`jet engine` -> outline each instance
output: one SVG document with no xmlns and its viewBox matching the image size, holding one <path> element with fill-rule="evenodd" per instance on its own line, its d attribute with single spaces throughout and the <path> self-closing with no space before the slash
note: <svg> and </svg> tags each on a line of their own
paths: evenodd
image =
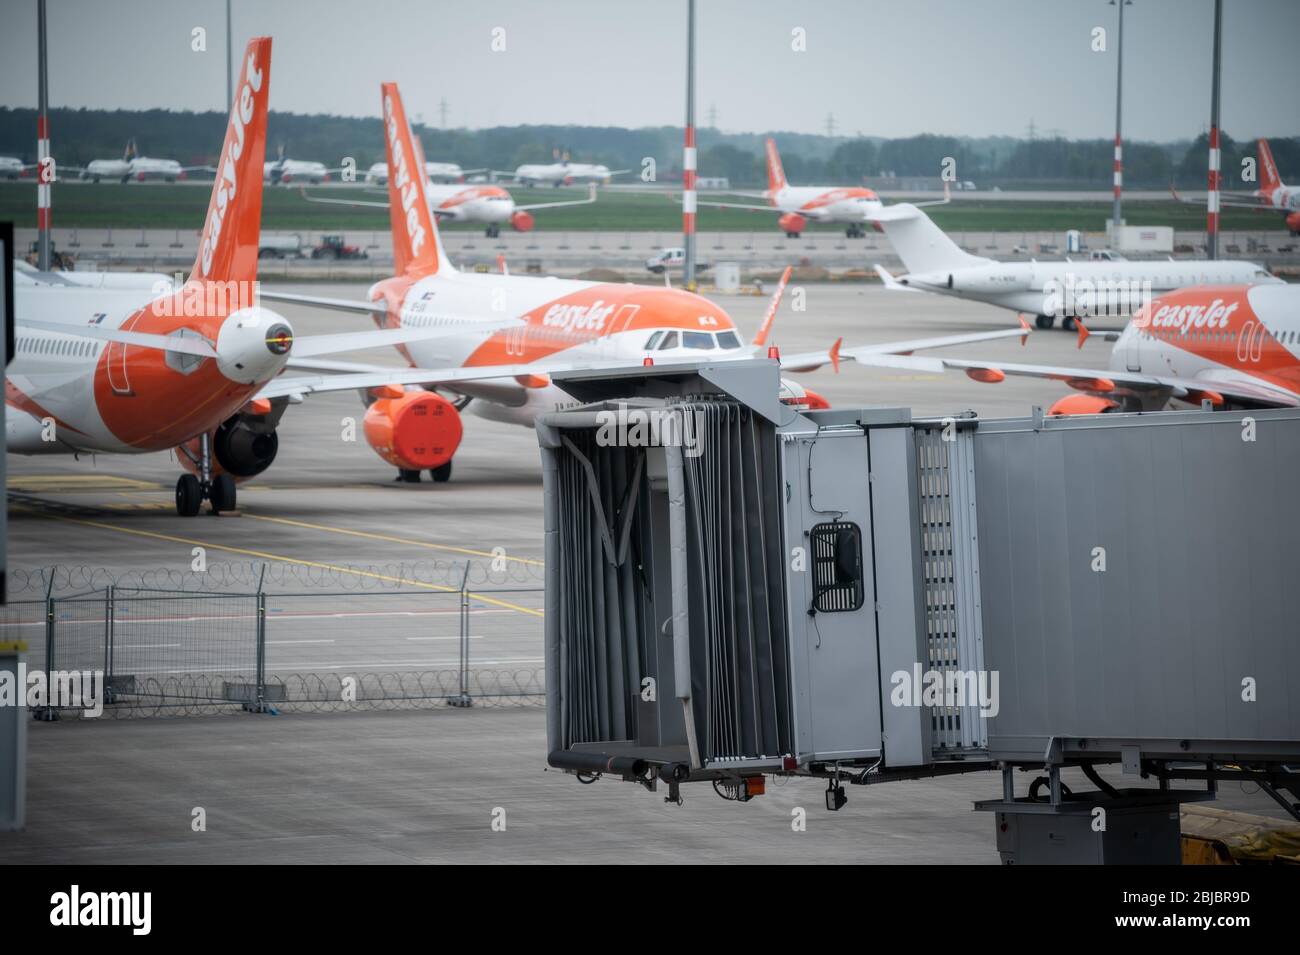
<svg viewBox="0 0 1300 955">
<path fill-rule="evenodd" d="M 807 219 L 796 213 L 786 213 L 781 216 L 778 221 L 779 228 L 789 236 L 796 239 L 807 227 Z"/>
<path fill-rule="evenodd" d="M 1285 221 L 1288 229 L 1293 236 L 1300 235 L 1300 211 L 1290 213 L 1287 217 Z"/>
<path fill-rule="evenodd" d="M 211 471 L 214 476 L 226 473 L 239 480 L 251 478 L 265 471 L 273 463 L 278 451 L 278 436 L 273 424 L 269 426 L 257 417 L 240 414 L 228 419 L 210 433 Z M 185 442 L 176 458 L 187 471 L 198 474 L 202 453 L 201 439 L 197 437 Z"/>
<path fill-rule="evenodd" d="M 366 440 L 379 456 L 400 470 L 417 472 L 426 469 L 437 469 L 450 462 L 462 438 L 463 428 L 459 413 L 452 403 L 434 392 L 415 390 L 398 393 L 396 389 L 385 389 L 382 395 L 370 404 L 365 414 L 363 424 Z"/>
<path fill-rule="evenodd" d="M 1058 399 L 1049 409 L 1048 414 L 1052 416 L 1066 416 L 1096 414 L 1111 412 L 1119 408 L 1120 404 L 1114 400 L 1089 394 L 1073 394 Z"/>
<path fill-rule="evenodd" d="M 535 221 L 533 215 L 525 211 L 515 211 L 511 217 L 511 225 L 514 230 L 521 232 L 530 232 L 534 227 Z"/>
</svg>

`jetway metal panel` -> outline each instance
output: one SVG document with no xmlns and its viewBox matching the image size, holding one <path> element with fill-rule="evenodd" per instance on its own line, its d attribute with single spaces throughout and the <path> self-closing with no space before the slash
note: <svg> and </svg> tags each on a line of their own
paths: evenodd
<svg viewBox="0 0 1300 955">
<path fill-rule="evenodd" d="M 1239 414 L 1199 412 L 982 422 L 974 437 L 985 666 L 999 674 L 998 711 L 987 722 L 989 754 L 1000 759 L 1042 758 L 1048 751 L 1116 757 L 1121 746 L 1136 745 L 1144 755 L 1293 757 L 1300 752 L 1300 611 L 1296 594 L 1297 546 L 1300 542 L 1300 412 L 1288 409 Z"/>
</svg>

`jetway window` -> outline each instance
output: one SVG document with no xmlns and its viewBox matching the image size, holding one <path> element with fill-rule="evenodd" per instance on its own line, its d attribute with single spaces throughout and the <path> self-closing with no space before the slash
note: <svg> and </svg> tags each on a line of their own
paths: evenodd
<svg viewBox="0 0 1300 955">
<path fill-rule="evenodd" d="M 815 587 L 813 605 L 818 612 L 846 612 L 860 609 L 864 601 L 864 592 L 861 529 L 856 523 L 839 521 L 816 524 L 810 532 Z"/>
</svg>

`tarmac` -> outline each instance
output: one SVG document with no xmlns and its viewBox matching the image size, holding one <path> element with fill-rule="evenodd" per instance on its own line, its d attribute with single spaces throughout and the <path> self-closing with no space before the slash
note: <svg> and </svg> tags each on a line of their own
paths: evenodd
<svg viewBox="0 0 1300 955">
<path fill-rule="evenodd" d="M 820 782 L 771 782 L 768 794 L 744 806 L 722 801 L 706 787 L 687 788 L 684 807 L 666 805 L 659 795 L 605 779 L 590 787 L 545 768 L 544 713 L 538 706 L 454 708 L 432 705 L 415 710 L 30 723 L 27 830 L 0 836 L 0 862 L 917 862 L 996 863 L 992 818 L 971 811 L 972 801 L 1000 795 L 997 776 L 983 774 L 851 789 L 845 810 L 827 813 Z M 199 546 L 210 562 L 265 563 L 294 573 L 345 576 L 361 565 L 401 579 L 418 563 L 505 560 L 531 569 L 541 557 L 541 481 L 534 433 L 466 414 L 465 436 L 449 483 L 401 484 L 361 438 L 347 440 L 346 419 L 360 420 L 361 404 L 351 393 L 310 398 L 285 413 L 278 459 L 265 476 L 241 486 L 239 515 L 182 519 L 174 515 L 172 489 L 180 469 L 169 455 L 9 458 L 9 581 L 54 563 L 127 571 L 188 570 Z M 379 618 L 355 614 L 356 600 L 281 601 L 273 658 L 302 668 L 440 666 L 452 658 L 448 643 L 410 638 L 451 636 L 432 603 L 385 610 Z M 805 312 L 792 312 L 789 292 L 772 337 L 784 352 L 823 348 L 842 335 L 846 345 L 1010 327 L 1015 315 L 992 307 L 862 285 L 809 285 Z M 1022 416 L 1062 395 L 1059 383 L 1026 379 L 983 385 L 962 377 L 861 369 L 846 363 L 837 375 L 829 369 L 796 377 L 838 405 L 904 405 L 920 417 L 975 411 L 985 417 Z M 946 354 L 1105 368 L 1110 346 L 1096 336 L 1078 351 L 1074 334 L 1053 331 L 948 350 Z M 474 654 L 480 661 L 540 658 L 537 613 L 488 606 L 474 621 Z M 363 319 L 283 307 L 299 334 L 359 329 Z M 764 298 L 717 296 L 747 338 L 760 322 Z M 1218 806 L 1280 817 L 1282 811 L 1263 795 L 1224 786 Z M 363 298 L 364 284 L 280 286 L 334 297 Z M 397 353 L 371 351 L 352 357 L 398 366 Z M 807 831 L 791 830 L 794 808 L 807 809 Z M 206 810 L 206 832 L 191 829 L 196 807 Z M 1124 475 L 1098 475 L 1098 481 L 1117 491 Z M 496 809 L 505 810 L 506 831 L 492 829 Z"/>
</svg>

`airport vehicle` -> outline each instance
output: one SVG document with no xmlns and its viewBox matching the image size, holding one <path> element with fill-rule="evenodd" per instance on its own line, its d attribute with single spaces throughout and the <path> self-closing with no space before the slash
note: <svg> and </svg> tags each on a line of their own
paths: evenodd
<svg viewBox="0 0 1300 955">
<path fill-rule="evenodd" d="M 1254 781 L 1293 818 L 1300 819 L 1300 713 L 1291 690 L 1300 681 L 1291 584 L 1300 507 L 1292 478 L 1300 464 L 1300 409 L 1256 411 L 1257 443 L 1243 441 L 1241 416 L 1210 412 L 1055 419 L 918 418 L 898 406 L 795 411 L 777 403 L 774 362 L 702 363 L 556 375 L 577 404 L 539 418 L 537 432 L 544 474 L 546 606 L 544 645 L 548 764 L 585 782 L 626 780 L 626 794 L 660 790 L 669 804 L 712 793 L 736 803 L 763 797 L 769 775 L 820 779 L 829 812 L 845 808 L 849 790 L 950 774 L 1001 771 L 980 802 L 1002 863 L 1179 863 L 1179 804 L 1216 798 L 1216 783 Z M 1125 475 L 1120 489 L 1099 488 L 1097 474 Z M 1096 769 L 1109 763 L 1124 774 L 1107 780 Z M 1067 766 L 1082 771 L 1083 783 L 1062 778 Z"/>
<path fill-rule="evenodd" d="M 1192 285 L 1280 283 L 1260 265 L 1251 262 L 1219 260 L 1183 260 L 1004 262 L 973 255 L 961 249 L 914 204 L 901 203 L 875 209 L 871 218 L 880 225 L 907 269 L 907 274 L 897 279 L 877 263 L 875 269 L 889 289 L 929 292 L 982 302 L 1036 316 L 1037 327 L 1048 330 L 1059 316 L 1065 329 L 1073 329 L 1075 317 L 1128 317 L 1158 294 Z"/>
<path fill-rule="evenodd" d="M 388 165 L 395 172 L 388 185 L 396 274 L 372 286 L 365 302 L 261 289 L 264 300 L 339 310 L 372 318 L 381 329 L 440 328 L 456 332 L 435 342 L 409 343 L 399 350 L 413 367 L 408 371 L 350 362 L 289 357 L 291 370 L 315 373 L 279 378 L 256 395 L 269 402 L 296 400 L 320 390 L 359 390 L 368 404 L 363 431 L 373 450 L 398 469 L 400 480 L 417 482 L 425 469 L 438 481 L 446 480 L 463 433 L 461 410 L 489 419 L 531 427 L 537 415 L 568 399 L 549 379 L 554 371 L 711 358 L 726 360 L 746 357 L 765 344 L 784 282 L 769 305 L 769 314 L 753 343 L 746 349 L 731 318 L 716 304 L 686 291 L 662 287 L 456 271 L 446 256 L 425 191 L 428 183 L 408 170 L 421 168 L 418 142 L 410 131 L 396 84 L 384 83 L 381 92 Z M 903 354 L 924 349 L 1024 334 L 1018 328 L 862 347 L 862 354 Z M 806 370 L 839 362 L 836 348 L 781 358 L 783 369 Z M 805 405 L 826 406 L 826 401 L 807 389 L 785 381 L 785 398 Z"/>
<path fill-rule="evenodd" d="M 342 235 L 336 234 L 327 234 L 322 236 L 319 244 L 311 250 L 310 257 L 314 259 L 354 260 L 368 258 L 366 251 L 358 246 L 346 244 Z"/>
<path fill-rule="evenodd" d="M 122 159 L 94 159 L 85 167 L 67 167 L 79 173 L 79 178 L 97 183 L 103 180 L 126 182 L 133 181 L 161 180 L 172 182 L 185 179 L 188 173 L 194 171 L 211 171 L 211 167 L 202 165 L 194 166 L 183 166 L 176 160 L 147 157 L 138 155 L 135 140 L 128 140 Z"/>
<path fill-rule="evenodd" d="M 15 157 L 4 156 L 0 156 L 0 178 L 12 180 L 16 180 L 20 178 L 28 167 L 19 159 Z"/>
<path fill-rule="evenodd" d="M 302 243 L 301 236 L 297 234 L 284 234 L 262 233 L 259 238 L 258 247 L 258 258 L 298 258 L 302 256 Z"/>
<path fill-rule="evenodd" d="M 873 190 L 862 187 L 792 186 L 787 182 L 775 141 L 769 137 L 766 142 L 768 190 L 761 194 L 737 193 L 767 200 L 767 205 L 747 205 L 731 202 L 698 201 L 697 205 L 731 209 L 745 209 L 779 214 L 778 226 L 789 238 L 798 238 L 810 223 L 845 223 L 846 237 L 859 238 L 866 236 L 864 226 L 873 221 L 872 214 L 883 207 L 881 200 Z M 949 201 L 945 190 L 945 199 L 917 205 L 943 204 Z"/>
<path fill-rule="evenodd" d="M 530 232 L 536 223 L 532 212 L 543 209 L 591 204 L 597 201 L 596 186 L 591 184 L 586 199 L 517 205 L 507 189 L 494 185 L 447 185 L 428 182 L 425 186 L 425 195 L 437 219 L 453 222 L 485 222 L 485 236 L 493 238 L 499 236 L 501 226 L 508 223 L 515 231 Z M 348 199 L 309 195 L 304 191 L 303 198 L 310 202 L 346 205 L 356 207 L 388 208 L 387 202 Z"/>
<path fill-rule="evenodd" d="M 464 170 L 458 163 L 425 161 L 426 176 L 433 182 L 457 183 L 466 181 L 466 177 L 487 171 L 483 168 Z M 386 186 L 389 174 L 387 162 L 377 162 L 370 167 L 365 176 L 365 183 Z"/>
<path fill-rule="evenodd" d="M 610 170 L 605 164 L 575 163 L 566 159 L 548 164 L 525 164 L 518 166 L 514 172 L 494 171 L 498 175 L 510 176 L 519 184 L 526 187 L 549 185 L 556 187 L 584 183 L 595 183 L 608 184 L 614 176 L 629 173 L 629 169 Z"/>
<path fill-rule="evenodd" d="M 283 369 L 290 354 L 313 355 L 394 344 L 445 332 L 413 329 L 296 338 L 286 319 L 255 301 L 259 223 L 262 200 L 271 39 L 253 38 L 246 50 L 196 260 L 188 280 L 178 288 L 168 279 L 146 285 L 136 276 L 98 285 L 72 277 L 29 272 L 15 286 L 16 348 L 6 376 L 6 445 L 9 452 L 26 454 L 141 453 L 174 449 L 187 472 L 176 483 L 177 512 L 192 517 L 207 499 L 215 512 L 235 508 L 235 478 L 256 474 L 268 466 L 276 451 L 274 424 L 283 409 L 256 399 L 257 392 Z"/>
<path fill-rule="evenodd" d="M 1300 236 L 1300 189 L 1289 187 L 1283 182 L 1274 159 L 1267 139 L 1261 138 L 1257 142 L 1260 183 L 1259 188 L 1249 193 L 1226 192 L 1220 193 L 1219 204 L 1225 207 L 1252 208 L 1259 210 L 1275 210 L 1284 216 L 1287 228 L 1292 236 Z M 1174 198 L 1180 201 L 1195 204 L 1202 204 L 1194 200 L 1184 199 L 1171 187 Z"/>
<path fill-rule="evenodd" d="M 646 269 L 655 274 L 661 274 L 670 269 L 675 270 L 683 268 L 685 261 L 685 249 L 680 247 L 661 249 L 658 253 L 646 260 Z M 696 270 L 706 270 L 711 267 L 708 263 L 696 263 Z"/>
<path fill-rule="evenodd" d="M 1063 382 L 1079 392 L 1056 401 L 1048 413 L 1055 415 L 1095 414 L 1116 411 L 1158 411 L 1173 401 L 1198 406 L 1207 401 L 1215 408 L 1247 409 L 1300 406 L 1300 287 L 1283 284 L 1186 287 L 1160 297 L 1140 309 L 1115 339 L 1107 370 L 913 356 L 892 360 L 889 367 L 898 367 L 900 362 L 924 371 L 961 370 L 974 380 L 998 384 L 1009 375 L 1047 378 Z M 873 364 L 870 356 L 853 356 L 848 348 L 843 352 L 863 364 Z M 1089 335 L 1086 326 L 1080 328 L 1080 347 Z"/>
</svg>

